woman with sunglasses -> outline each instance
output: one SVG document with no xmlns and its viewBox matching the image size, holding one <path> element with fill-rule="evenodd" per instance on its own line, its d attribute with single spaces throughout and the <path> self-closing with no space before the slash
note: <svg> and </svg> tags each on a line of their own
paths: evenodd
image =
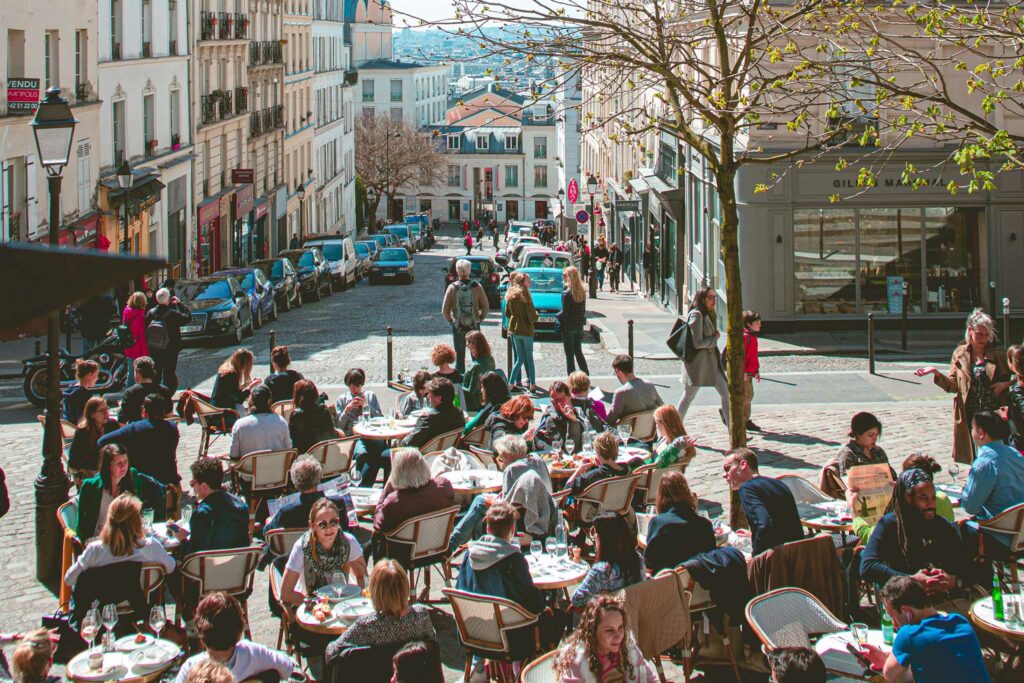
<svg viewBox="0 0 1024 683">
<path fill-rule="evenodd" d="M 95 476 L 99 469 L 99 451 L 98 440 L 103 436 L 120 428 L 120 424 L 111 417 L 105 398 L 101 396 L 92 396 L 86 402 L 82 418 L 78 423 L 69 451 L 68 467 L 77 489 L 81 488 L 83 480 Z"/>
<path fill-rule="evenodd" d="M 295 605 L 301 604 L 306 595 L 312 595 L 319 589 L 330 584 L 332 575 L 336 572 L 347 572 L 362 589 L 365 582 L 367 570 L 360 545 L 354 536 L 341 530 L 339 508 L 327 498 L 322 498 L 314 503 L 310 511 L 309 528 L 296 542 L 288 558 L 282 580 L 281 595 L 283 601 Z"/>
</svg>

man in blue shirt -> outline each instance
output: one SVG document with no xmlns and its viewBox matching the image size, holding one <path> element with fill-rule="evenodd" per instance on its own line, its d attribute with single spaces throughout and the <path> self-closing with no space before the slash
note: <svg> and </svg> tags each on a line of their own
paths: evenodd
<svg viewBox="0 0 1024 683">
<path fill-rule="evenodd" d="M 804 536 L 802 524 L 794 497 L 788 487 L 779 480 L 759 475 L 757 457 L 749 448 L 737 448 L 728 452 L 723 464 L 725 478 L 732 490 L 736 490 L 751 531 L 753 551 L 755 555 L 783 543 L 799 540 Z"/>
<path fill-rule="evenodd" d="M 962 509 L 979 520 L 991 519 L 1007 509 L 1024 502 L 1024 456 L 1006 443 L 1010 433 L 1007 423 L 991 411 L 980 411 L 973 418 L 972 431 L 974 442 L 979 448 L 960 501 Z M 993 534 L 986 532 L 985 538 L 998 542 L 988 544 L 983 553 L 986 558 L 998 561 L 1009 560 L 1008 549 L 1010 536 L 1002 534 Z M 977 542 L 979 528 L 976 521 L 970 520 L 964 524 L 963 531 L 967 547 L 971 549 L 979 546 Z"/>
<path fill-rule="evenodd" d="M 990 679 L 984 663 L 978 638 L 969 622 L 962 615 L 940 613 L 930 605 L 924 588 L 910 576 L 891 578 L 882 589 L 884 608 L 892 620 L 896 633 L 892 651 L 888 653 L 870 644 L 863 646 L 862 650 L 874 669 L 882 671 L 886 683 L 989 683 Z"/>
<path fill-rule="evenodd" d="M 128 424 L 101 437 L 97 443 L 100 448 L 109 443 L 118 443 L 125 447 L 132 467 L 166 485 L 170 484 L 179 485 L 181 478 L 177 471 L 176 452 L 179 441 L 179 432 L 176 424 L 164 418 L 170 409 L 170 402 L 162 393 L 151 393 L 143 399 L 143 419 Z"/>
</svg>

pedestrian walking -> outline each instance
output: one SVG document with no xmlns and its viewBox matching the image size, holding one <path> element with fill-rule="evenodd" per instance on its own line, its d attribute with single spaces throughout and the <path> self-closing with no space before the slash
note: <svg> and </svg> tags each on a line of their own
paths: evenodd
<svg viewBox="0 0 1024 683">
<path fill-rule="evenodd" d="M 654 292 L 653 279 L 653 253 L 651 244 L 649 241 L 645 244 L 642 256 L 642 265 L 644 280 L 644 290 L 646 295 L 650 296 Z"/>
<path fill-rule="evenodd" d="M 508 333 L 511 337 L 514 356 L 514 362 L 510 376 L 510 386 L 522 389 L 521 376 L 525 366 L 530 392 L 537 392 L 535 367 L 533 353 L 535 326 L 538 316 L 529 291 L 530 279 L 526 273 L 517 270 L 510 277 L 510 286 L 505 298 L 508 321 Z"/>
<path fill-rule="evenodd" d="M 580 237 L 580 244 L 579 257 L 581 268 L 581 273 L 588 282 L 593 275 L 591 267 L 591 255 L 585 238 Z"/>
<path fill-rule="evenodd" d="M 466 336 L 468 332 L 479 329 L 481 321 L 485 319 L 489 312 L 487 297 L 481 285 L 471 280 L 472 264 L 463 258 L 456 262 L 456 273 L 459 279 L 447 287 L 442 306 L 442 317 L 452 326 L 453 338 L 453 345 L 456 351 L 456 369 L 461 373 L 465 371 Z"/>
<path fill-rule="evenodd" d="M 289 242 L 289 249 L 296 249 L 301 248 L 301 243 L 298 237 L 297 233 L 293 233 L 293 234 Z"/>
<path fill-rule="evenodd" d="M 162 287 L 155 294 L 156 305 L 146 314 L 146 337 L 150 354 L 156 365 L 156 383 L 164 385 L 172 395 L 176 392 L 178 385 L 176 369 L 181 348 L 181 327 L 191 321 L 191 311 L 166 287 Z"/>
<path fill-rule="evenodd" d="M 754 394 L 753 381 L 760 382 L 758 347 L 758 338 L 762 325 L 762 317 L 757 311 L 747 310 L 743 312 L 744 332 L 744 409 L 742 419 L 747 431 L 758 432 L 762 429 L 751 420 L 751 405 Z"/>
<path fill-rule="evenodd" d="M 101 342 L 111 327 L 113 321 L 117 314 L 117 308 L 113 300 L 108 294 L 104 293 L 96 296 L 83 303 L 78 309 L 80 321 L 79 326 L 83 341 L 83 355 L 87 353 Z"/>
<path fill-rule="evenodd" d="M 481 251 L 483 250 L 484 230 L 483 226 L 478 226 L 476 234 L 476 243 L 479 250 Z"/>
<path fill-rule="evenodd" d="M 129 296 L 127 304 L 122 312 L 122 324 L 128 328 L 134 341 L 131 346 L 125 349 L 125 356 L 132 367 L 136 358 L 149 355 L 146 333 L 146 295 L 141 291 L 135 291 Z M 126 387 L 134 384 L 134 376 L 130 371 L 126 380 Z"/>
<path fill-rule="evenodd" d="M 613 243 L 609 249 L 608 266 L 608 273 L 609 283 L 611 291 L 615 292 L 619 292 L 619 286 L 621 270 L 624 258 L 623 253 L 619 248 L 618 244 Z"/>
<path fill-rule="evenodd" d="M 467 232 L 464 237 L 464 245 L 466 249 L 466 255 L 471 255 L 472 250 L 473 246 L 473 238 L 471 233 Z"/>
<path fill-rule="evenodd" d="M 604 235 L 600 235 L 597 240 L 592 250 L 591 255 L 595 273 L 597 280 L 597 286 L 598 290 L 603 290 L 603 287 L 610 253 Z"/>
<path fill-rule="evenodd" d="M 714 387 L 721 397 L 720 415 L 724 423 L 728 424 L 729 397 L 728 388 L 717 343 L 720 336 L 717 326 L 717 318 L 716 314 L 717 296 L 713 288 L 705 285 L 697 290 L 687 316 L 688 333 L 697 352 L 692 361 L 683 363 L 683 380 L 684 390 L 677 407 L 681 417 L 685 420 L 686 412 L 701 387 Z"/>
<path fill-rule="evenodd" d="M 575 372 L 577 364 L 583 372 L 589 374 L 589 370 L 582 351 L 582 340 L 586 317 L 586 291 L 578 271 L 573 265 L 563 270 L 563 280 L 562 305 L 561 310 L 556 316 L 560 329 L 568 374 Z"/>
</svg>

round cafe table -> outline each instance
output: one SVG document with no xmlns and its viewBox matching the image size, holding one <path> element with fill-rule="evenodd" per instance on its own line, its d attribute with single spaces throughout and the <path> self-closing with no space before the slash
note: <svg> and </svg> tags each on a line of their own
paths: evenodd
<svg viewBox="0 0 1024 683">
<path fill-rule="evenodd" d="M 382 490 L 378 488 L 356 487 L 350 487 L 349 492 L 351 496 L 356 514 L 361 517 L 372 516 L 376 509 Z"/>
<path fill-rule="evenodd" d="M 802 524 L 812 530 L 817 531 L 835 532 L 844 534 L 853 532 L 852 521 L 844 521 L 836 512 L 840 506 L 846 507 L 841 501 L 822 503 L 818 504 L 804 503 L 797 504 Z"/>
<path fill-rule="evenodd" d="M 580 583 L 587 574 L 590 568 L 589 564 L 582 561 L 574 564 L 568 556 L 557 559 L 546 553 L 541 556 L 541 561 L 535 561 L 530 553 L 525 553 L 528 563 L 529 570 L 535 586 L 541 590 L 563 590 L 568 600 L 568 588 Z"/>
<path fill-rule="evenodd" d="M 403 438 L 413 431 L 416 423 L 416 419 L 411 418 L 395 421 L 395 426 L 391 427 L 388 421 L 374 421 L 367 423 L 356 423 L 353 428 L 353 433 L 364 439 L 373 440 L 382 440 L 389 441 Z"/>
<path fill-rule="evenodd" d="M 153 536 L 160 541 L 164 548 L 169 552 L 173 552 L 179 548 L 181 544 L 175 535 L 169 532 L 166 522 L 156 522 L 152 524 Z M 175 523 L 187 531 L 189 530 L 189 525 L 180 520 Z"/>
<path fill-rule="evenodd" d="M 295 612 L 297 624 L 304 630 L 321 635 L 338 636 L 345 632 L 358 616 L 374 613 L 371 601 L 359 594 L 332 603 L 332 615 L 323 622 L 318 621 L 311 613 L 305 602 Z M 347 607 L 351 609 L 351 615 L 347 618 L 341 614 Z"/>
<path fill-rule="evenodd" d="M 85 683 L 99 680 L 120 682 L 147 683 L 160 680 L 182 657 L 181 649 L 174 643 L 160 638 L 154 645 L 158 644 L 169 653 L 174 653 L 168 661 L 149 665 L 141 664 L 132 658 L 133 653 L 120 651 L 104 654 L 104 667 L 113 669 L 109 678 L 88 670 L 88 658 L 91 653 L 98 651 L 98 647 L 81 652 L 69 661 L 66 668 L 66 674 L 69 680 L 78 683 Z"/>
<path fill-rule="evenodd" d="M 561 480 L 568 479 L 576 470 L 583 459 L 597 457 L 593 450 L 586 450 L 572 455 L 570 467 L 557 466 L 553 463 L 563 464 L 570 461 L 569 457 L 563 453 L 556 458 L 552 452 L 541 452 L 537 453 L 549 463 L 549 475 L 554 480 Z M 646 458 L 651 455 L 648 451 L 634 447 L 620 447 L 619 457 L 616 462 L 621 465 L 627 464 L 637 457 Z"/>
<path fill-rule="evenodd" d="M 1024 628 L 1012 628 L 1003 621 L 997 620 L 994 614 L 991 595 L 975 601 L 971 606 L 969 613 L 970 620 L 975 626 L 1000 638 L 1016 650 L 1010 653 L 1009 670 L 1019 669 L 1024 659 Z"/>
<path fill-rule="evenodd" d="M 482 469 L 471 469 L 446 472 L 439 475 L 452 484 L 455 494 L 469 494 L 473 495 L 500 491 L 502 487 L 502 481 L 503 473 L 499 471 Z"/>
</svg>

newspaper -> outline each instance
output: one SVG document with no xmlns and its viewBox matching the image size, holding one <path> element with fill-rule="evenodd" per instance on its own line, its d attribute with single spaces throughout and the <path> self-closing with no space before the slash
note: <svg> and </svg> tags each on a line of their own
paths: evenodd
<svg viewBox="0 0 1024 683">
<path fill-rule="evenodd" d="M 885 463 L 881 464 L 852 466 L 849 470 L 847 476 L 847 487 L 858 491 L 857 509 L 853 511 L 854 515 L 863 519 L 870 525 L 876 524 L 883 514 L 891 497 L 893 485 L 890 466 Z"/>
<path fill-rule="evenodd" d="M 339 477 L 326 482 L 322 482 L 318 487 L 318 491 L 322 492 L 330 499 L 336 503 L 343 503 L 350 527 L 357 525 L 358 521 L 349 488 L 349 482 Z M 300 493 L 296 492 L 291 494 L 267 501 L 268 510 L 271 517 L 275 515 L 280 508 L 287 504 L 295 503 L 300 500 Z"/>
</svg>

